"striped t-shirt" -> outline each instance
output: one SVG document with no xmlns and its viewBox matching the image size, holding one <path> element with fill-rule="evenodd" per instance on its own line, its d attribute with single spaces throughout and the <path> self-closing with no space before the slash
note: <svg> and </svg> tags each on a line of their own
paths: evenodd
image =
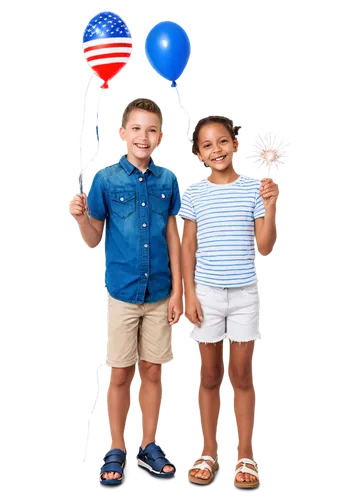
<svg viewBox="0 0 358 500">
<path fill-rule="evenodd" d="M 195 283 L 217 287 L 238 287 L 256 282 L 254 232 L 254 219 L 265 216 L 265 209 L 259 192 L 260 186 L 260 180 L 241 175 L 236 181 L 228 184 L 214 184 L 205 179 L 190 186 L 184 193 L 179 214 L 183 219 L 189 219 L 197 222 L 197 244 L 195 278 Z"/>
</svg>

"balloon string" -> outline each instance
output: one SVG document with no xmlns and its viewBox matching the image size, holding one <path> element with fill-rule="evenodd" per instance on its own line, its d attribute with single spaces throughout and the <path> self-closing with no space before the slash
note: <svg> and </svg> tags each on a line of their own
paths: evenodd
<svg viewBox="0 0 358 500">
<path fill-rule="evenodd" d="M 87 132 L 88 132 L 87 107 L 87 98 L 90 92 L 93 81 L 93 79 L 86 94 L 86 88 L 92 76 L 92 72 L 85 88 L 84 105 L 82 106 L 81 115 L 81 125 L 80 148 L 80 166 L 78 186 L 78 192 L 83 194 L 84 188 L 84 178 L 90 166 L 97 158 L 102 151 L 101 136 L 100 132 L 101 126 L 101 121 L 105 91 L 100 89 L 97 94 L 96 107 L 94 119 L 95 147 L 94 151 L 90 157 L 85 161 L 84 158 L 84 144 Z"/>
<path fill-rule="evenodd" d="M 84 150 L 84 145 L 86 134 L 88 127 L 88 122 L 87 115 L 88 117 L 87 108 L 87 99 L 91 90 L 92 85 L 93 81 L 93 72 L 91 71 L 83 92 L 83 105 L 81 106 L 80 123 L 80 168 L 79 172 L 77 189 L 81 194 L 83 191 L 83 175 L 82 170 L 85 159 Z"/>
<path fill-rule="evenodd" d="M 88 451 L 91 444 L 92 438 L 92 418 L 96 413 L 97 406 L 102 394 L 102 385 L 100 380 L 101 374 L 105 365 L 103 360 L 96 366 L 96 374 L 94 394 L 94 398 L 91 404 L 89 411 L 89 416 L 86 422 L 86 426 L 85 430 L 84 439 L 81 456 L 81 463 L 86 464 L 88 463 Z M 90 426 L 88 430 L 88 422 L 90 422 Z M 104 391 L 104 385 L 103 388 Z"/>
<path fill-rule="evenodd" d="M 99 89 L 98 91 L 96 105 L 96 112 L 94 122 L 94 130 L 96 135 L 95 140 L 95 148 L 92 154 L 88 159 L 84 165 L 83 170 L 83 175 L 87 174 L 87 171 L 91 165 L 97 158 L 102 150 L 103 144 L 100 144 L 100 139 L 101 139 L 100 135 L 101 121 L 104 99 L 105 90 Z"/>
<path fill-rule="evenodd" d="M 191 126 L 193 119 L 189 110 L 188 110 L 184 104 L 183 97 L 179 87 L 174 87 L 173 89 L 174 91 L 178 107 L 181 111 L 183 111 L 185 118 L 185 137 L 189 144 L 191 144 L 190 132 Z"/>
</svg>

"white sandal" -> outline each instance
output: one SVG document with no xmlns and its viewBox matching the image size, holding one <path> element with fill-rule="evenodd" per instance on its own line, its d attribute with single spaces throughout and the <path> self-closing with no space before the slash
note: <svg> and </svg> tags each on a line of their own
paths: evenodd
<svg viewBox="0 0 358 500">
<path fill-rule="evenodd" d="M 258 467 L 255 461 L 248 458 L 242 458 L 238 460 L 237 464 L 243 464 L 235 470 L 235 479 L 234 483 L 236 487 L 241 488 L 254 488 L 259 486 L 259 480 Z M 237 481 L 236 477 L 239 472 L 243 473 L 247 473 L 256 477 L 258 479 L 255 481 L 246 481 L 246 480 L 241 482 Z M 250 468 L 245 465 L 247 464 L 253 465 L 257 469 L 255 470 Z"/>
<path fill-rule="evenodd" d="M 198 464 L 195 463 L 189 471 L 188 476 L 189 481 L 196 484 L 203 485 L 207 485 L 211 483 L 214 479 L 215 474 L 219 467 L 218 461 L 218 457 L 215 458 L 215 460 L 209 456 L 202 456 L 197 460 L 204 460 Z M 189 473 L 195 469 L 204 470 L 209 470 L 210 475 L 207 479 L 199 478 Z M 207 460 L 210 460 L 212 463 L 212 465 L 207 464 Z"/>
</svg>

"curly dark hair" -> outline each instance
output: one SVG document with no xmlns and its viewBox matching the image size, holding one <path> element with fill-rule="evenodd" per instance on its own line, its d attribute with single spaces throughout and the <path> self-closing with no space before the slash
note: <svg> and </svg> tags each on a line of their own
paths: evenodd
<svg viewBox="0 0 358 500">
<path fill-rule="evenodd" d="M 199 151 L 198 138 L 200 130 L 204 125 L 212 123 L 219 123 L 224 125 L 228 131 L 233 140 L 237 134 L 238 135 L 239 130 L 242 126 L 234 126 L 233 121 L 228 118 L 221 116 L 210 116 L 200 120 L 197 124 L 193 134 L 192 144 L 193 142 L 192 151 L 196 156 Z"/>
</svg>

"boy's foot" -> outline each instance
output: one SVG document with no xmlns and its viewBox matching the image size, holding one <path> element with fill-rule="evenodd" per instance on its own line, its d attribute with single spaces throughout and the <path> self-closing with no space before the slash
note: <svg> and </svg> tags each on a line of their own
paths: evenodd
<svg viewBox="0 0 358 500">
<path fill-rule="evenodd" d="M 174 471 L 175 470 L 174 467 L 170 466 L 171 465 L 167 465 L 163 468 L 163 472 L 169 473 Z M 146 445 L 145 446 L 142 442 L 141 449 L 144 450 L 149 443 Z"/>
<path fill-rule="evenodd" d="M 123 477 L 123 469 L 125 465 L 126 457 L 126 452 L 124 452 L 118 448 L 114 448 L 109 451 L 104 458 L 104 464 L 101 469 L 100 478 L 101 483 L 107 485 L 112 485 L 121 484 Z"/>
<path fill-rule="evenodd" d="M 170 461 L 165 458 L 165 454 L 159 446 L 154 443 L 156 442 L 152 442 L 147 444 L 144 449 L 140 446 L 139 452 L 137 456 L 138 464 L 140 467 L 145 469 L 151 474 L 157 477 L 173 477 L 176 470 L 173 464 L 169 462 Z"/>
<path fill-rule="evenodd" d="M 107 472 L 109 473 L 104 473 L 101 475 L 101 479 L 108 480 L 116 479 L 120 479 L 122 475 L 116 472 Z"/>
</svg>

